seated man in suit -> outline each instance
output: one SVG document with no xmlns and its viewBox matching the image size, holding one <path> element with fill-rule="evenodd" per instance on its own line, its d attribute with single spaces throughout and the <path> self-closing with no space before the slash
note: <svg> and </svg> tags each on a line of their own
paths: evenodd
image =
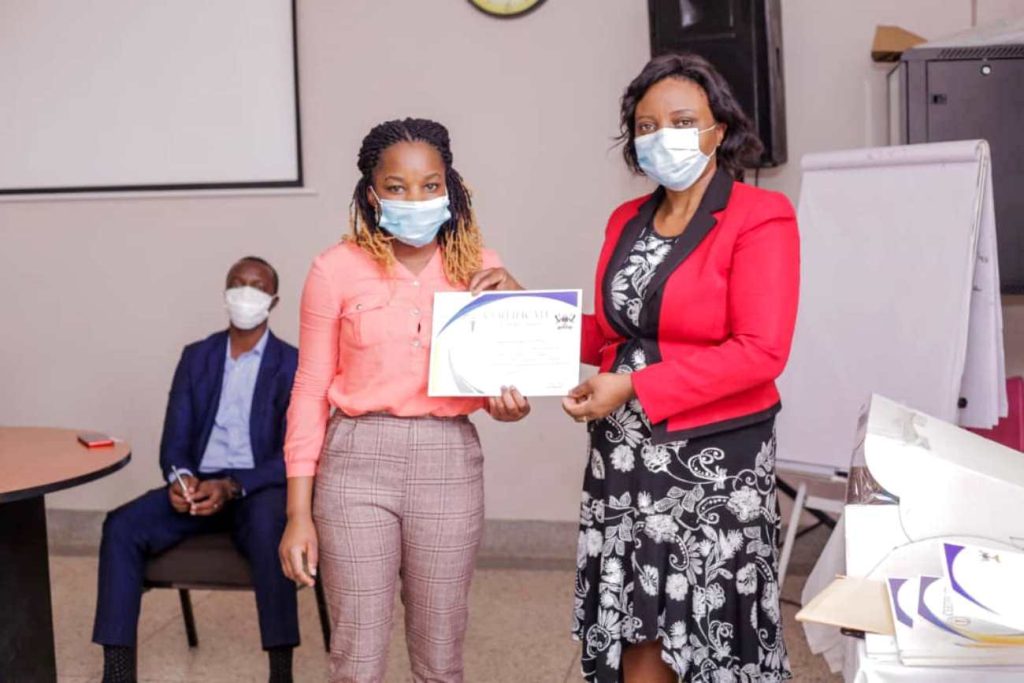
<svg viewBox="0 0 1024 683">
<path fill-rule="evenodd" d="M 104 683 L 135 681 L 135 645 L 146 558 L 165 551 L 191 535 L 229 530 L 239 551 L 247 557 L 252 571 L 263 648 L 269 652 L 271 683 L 291 681 L 292 650 L 299 642 L 295 586 L 282 573 L 277 550 L 286 521 L 286 483 L 282 449 L 285 433 L 285 416 L 297 363 L 297 349 L 277 339 L 268 329 L 267 317 L 278 300 L 278 275 L 271 265 L 258 257 L 245 257 L 232 266 L 227 276 L 225 299 L 231 327 L 185 347 L 173 378 L 160 449 L 161 474 L 168 485 L 151 491 L 108 514 L 104 524 L 100 554 L 98 596 L 93 641 L 104 646 Z M 176 481 L 175 469 L 184 480 L 184 488 Z"/>
</svg>

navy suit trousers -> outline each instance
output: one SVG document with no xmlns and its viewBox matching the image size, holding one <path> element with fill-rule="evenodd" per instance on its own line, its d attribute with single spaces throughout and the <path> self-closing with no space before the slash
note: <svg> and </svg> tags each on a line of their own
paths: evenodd
<svg viewBox="0 0 1024 683">
<path fill-rule="evenodd" d="M 207 517 L 196 517 L 176 512 L 171 506 L 166 487 L 153 490 L 109 513 L 103 526 L 98 579 L 98 597 L 93 636 L 93 641 L 102 645 L 135 646 L 145 564 L 148 558 L 164 551 L 193 535 L 229 531 L 238 550 L 248 559 L 253 577 L 262 644 L 264 649 L 297 645 L 299 641 L 295 585 L 282 574 L 278 554 L 278 547 L 286 521 L 286 488 L 271 486 L 240 499 L 229 502 L 223 511 Z"/>
</svg>

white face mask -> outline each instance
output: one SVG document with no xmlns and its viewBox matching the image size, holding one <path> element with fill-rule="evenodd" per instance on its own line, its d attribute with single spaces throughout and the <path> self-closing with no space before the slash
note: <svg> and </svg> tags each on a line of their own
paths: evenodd
<svg viewBox="0 0 1024 683">
<path fill-rule="evenodd" d="M 449 208 L 450 202 L 447 194 L 430 200 L 412 201 L 381 199 L 371 186 L 372 193 L 377 200 L 380 214 L 378 224 L 398 240 L 413 247 L 419 248 L 431 243 L 436 237 L 442 225 L 451 219 L 452 215 Z"/>
<path fill-rule="evenodd" d="M 710 156 L 704 154 L 700 148 L 700 134 L 712 130 L 715 126 L 702 130 L 691 128 L 663 128 L 653 133 L 635 138 L 634 144 L 638 162 L 644 173 L 657 183 L 673 191 L 681 191 L 689 188 L 700 178 L 710 160 Z"/>
<path fill-rule="evenodd" d="M 254 287 L 248 286 L 230 288 L 225 291 L 225 307 L 228 312 L 231 323 L 236 329 L 247 330 L 255 328 L 265 321 L 269 316 L 270 308 L 274 301 L 274 297 Z"/>
</svg>

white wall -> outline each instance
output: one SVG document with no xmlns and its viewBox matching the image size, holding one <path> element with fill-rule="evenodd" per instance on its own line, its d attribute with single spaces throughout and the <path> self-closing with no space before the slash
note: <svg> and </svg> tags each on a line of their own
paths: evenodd
<svg viewBox="0 0 1024 683">
<path fill-rule="evenodd" d="M 888 144 L 888 130 L 886 76 L 894 65 L 873 63 L 869 55 L 876 25 L 897 25 L 930 40 L 969 28 L 972 17 L 972 2 L 976 4 L 978 25 L 1024 14 L 1024 0 L 864 0 L 860 2 L 841 0 L 781 0 L 782 11 L 789 147 L 789 163 L 779 168 L 762 171 L 760 178 L 762 186 L 785 192 L 794 199 L 798 196 L 800 176 L 799 161 L 805 153 Z"/>
<path fill-rule="evenodd" d="M 284 339 L 297 340 L 297 297 L 310 260 L 344 233 L 359 141 L 374 123 L 409 114 L 437 118 L 452 130 L 456 165 L 477 192 L 477 210 L 487 238 L 524 282 L 538 286 L 589 286 L 606 215 L 617 203 L 642 191 L 643 183 L 632 184 L 609 143 L 617 128 L 616 102 L 621 90 L 647 57 L 645 5 L 612 0 L 589 3 L 586 13 L 566 2 L 550 2 L 530 17 L 515 21 L 491 20 L 462 0 L 429 3 L 394 0 L 302 0 L 299 10 L 302 117 L 306 175 L 315 195 L 0 202 L 0 287 L 9 294 L 0 333 L 1 423 L 96 427 L 129 439 L 134 445 L 134 462 L 119 474 L 51 498 L 52 506 L 103 509 L 120 503 L 158 483 L 157 450 L 168 385 L 182 345 L 225 325 L 220 299 L 225 270 L 237 257 L 250 252 L 268 257 L 282 272 L 282 301 L 271 322 Z M 545 401 L 522 426 L 497 426 L 480 417 L 488 454 L 489 516 L 500 518 L 571 519 L 575 512 L 585 449 L 582 430 L 563 417 L 554 401 Z"/>
<path fill-rule="evenodd" d="M 762 186 L 783 191 L 795 199 L 798 195 L 800 176 L 799 163 L 804 153 L 888 144 L 886 74 L 894 65 L 872 63 L 869 52 L 877 24 L 897 25 L 927 38 L 933 38 L 970 27 L 970 1 L 940 0 L 915 0 L 852 2 L 837 0 L 782 0 L 789 150 L 789 163 L 777 169 L 763 171 L 760 177 Z"/>
<path fill-rule="evenodd" d="M 482 16 L 462 0 L 429 3 L 394 0 L 301 0 L 299 10 L 301 87 L 305 171 L 314 194 L 0 202 L 0 288 L 6 300 L 0 334 L 0 424 L 47 424 L 105 429 L 133 441 L 135 458 L 129 467 L 107 479 L 51 497 L 54 506 L 105 510 L 157 483 L 157 449 L 167 389 L 181 346 L 225 324 L 219 301 L 224 271 L 240 254 L 257 253 L 275 262 L 282 275 L 282 301 L 271 322 L 284 339 L 296 340 L 298 292 L 310 259 L 344 232 L 358 142 L 373 123 L 407 114 L 434 117 L 446 123 L 453 133 L 455 163 L 477 192 L 477 208 L 486 236 L 524 283 L 537 287 L 590 285 L 607 213 L 623 199 L 643 192 L 645 183 L 628 177 L 612 144 L 620 92 L 648 57 L 646 3 L 633 0 L 552 1 L 522 20 L 501 21 Z M 970 0 L 872 0 L 853 4 L 836 0 L 783 0 L 791 163 L 761 176 L 762 184 L 797 195 L 799 157 L 806 152 L 881 143 L 885 140 L 884 71 L 868 59 L 874 23 L 895 23 L 932 38 L 970 24 Z M 555 401 L 542 401 L 523 425 L 499 426 L 480 418 L 487 456 L 489 518 L 573 520 L 586 448 L 582 430 L 562 417 Z M 980 0 L 979 13 L 1021 11 L 1022 2 Z"/>
</svg>

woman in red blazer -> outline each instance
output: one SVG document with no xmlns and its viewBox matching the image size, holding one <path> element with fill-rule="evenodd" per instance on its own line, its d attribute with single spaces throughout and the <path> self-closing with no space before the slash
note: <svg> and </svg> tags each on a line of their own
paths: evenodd
<svg viewBox="0 0 1024 683">
<path fill-rule="evenodd" d="M 586 680 L 597 683 L 758 681 L 764 683 L 791 679 L 781 628 L 777 572 L 780 519 L 776 494 L 774 418 L 781 405 L 774 381 L 786 364 L 796 315 L 799 271 L 798 233 L 793 210 L 785 196 L 739 183 L 743 168 L 757 163 L 762 146 L 722 77 L 704 59 L 686 54 L 656 57 L 628 87 L 622 99 L 621 123 L 626 165 L 659 183 L 655 193 L 622 204 L 610 216 L 597 269 L 596 314 L 584 318 L 583 360 L 602 370 L 571 393 L 563 405 L 570 416 L 589 423 L 592 451 L 584 479 L 573 634 L 582 642 L 582 665 Z"/>
</svg>

